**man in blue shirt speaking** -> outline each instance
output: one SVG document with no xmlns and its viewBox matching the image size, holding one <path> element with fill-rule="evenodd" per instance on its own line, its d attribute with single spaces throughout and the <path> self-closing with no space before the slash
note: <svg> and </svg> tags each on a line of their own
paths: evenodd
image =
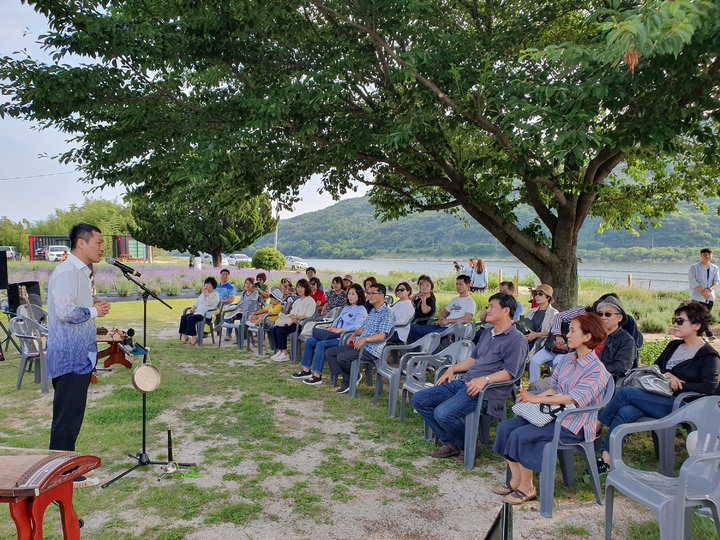
<svg viewBox="0 0 720 540">
<path fill-rule="evenodd" d="M 93 371 L 97 362 L 97 351 L 95 318 L 107 315 L 111 305 L 102 299 L 94 300 L 92 295 L 91 264 L 101 262 L 104 248 L 101 232 L 97 227 L 84 223 L 79 223 L 72 228 L 69 234 L 71 251 L 67 259 L 59 265 L 51 275 L 48 285 L 48 311 L 49 315 L 47 353 L 48 376 L 52 381 L 54 390 L 53 413 L 49 449 L 73 451 L 84 417 L 87 399 L 87 393 Z"/>
</svg>

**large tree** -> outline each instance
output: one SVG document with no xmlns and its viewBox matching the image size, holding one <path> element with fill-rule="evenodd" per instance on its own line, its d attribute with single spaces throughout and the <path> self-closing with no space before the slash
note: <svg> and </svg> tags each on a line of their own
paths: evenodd
<svg viewBox="0 0 720 540">
<path fill-rule="evenodd" d="M 157 191 L 178 180 L 177 169 L 213 179 L 224 175 L 253 195 L 265 190 L 288 207 L 312 173 L 322 173 L 325 188 L 340 195 L 360 181 L 372 186 L 371 199 L 382 219 L 429 209 L 464 209 L 555 290 L 561 307 L 577 302 L 577 234 L 588 215 L 602 216 L 604 227 L 633 229 L 653 224 L 682 200 L 700 204 L 702 195 L 717 195 L 720 40 L 720 0 L 632 1 L 606 0 L 386 0 L 326 1 L 182 0 L 30 0 L 49 19 L 52 31 L 41 39 L 58 61 L 50 66 L 31 59 L 5 58 L 0 64 L 3 90 L 13 96 L 0 112 L 34 119 L 72 134 L 78 147 L 61 158 L 79 164 L 89 180 L 102 184 L 148 185 Z M 520 224 L 515 212 L 520 204 L 531 205 L 536 219 Z M 70 66 L 58 63 L 69 53 L 93 59 L 88 65 Z"/>
<path fill-rule="evenodd" d="M 168 192 L 158 193 L 146 188 L 139 188 L 130 193 L 129 198 L 132 204 L 132 213 L 135 223 L 133 236 L 141 241 L 170 250 L 174 249 L 196 253 L 204 251 L 212 255 L 215 268 L 221 266 L 221 254 L 243 249 L 259 238 L 273 231 L 277 222 L 272 216 L 272 208 L 268 195 L 247 198 L 233 189 L 225 189 L 219 192 L 208 191 L 206 181 L 198 179 L 191 182 L 185 182 Z"/>
</svg>

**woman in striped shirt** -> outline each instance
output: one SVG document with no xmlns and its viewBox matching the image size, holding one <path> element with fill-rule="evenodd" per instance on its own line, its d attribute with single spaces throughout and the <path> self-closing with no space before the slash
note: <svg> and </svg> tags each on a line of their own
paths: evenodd
<svg viewBox="0 0 720 540">
<path fill-rule="evenodd" d="M 610 375 L 592 350 L 606 338 L 606 330 L 600 318 L 592 312 L 573 318 L 567 338 L 568 345 L 576 351 L 565 355 L 553 372 L 550 389 L 539 395 L 530 394 L 526 389 L 521 389 L 519 401 L 552 405 L 571 404 L 577 407 L 584 407 L 599 404 L 604 396 Z M 533 471 L 540 471 L 544 446 L 553 439 L 554 421 L 542 427 L 535 426 L 521 417 L 516 417 L 498 424 L 496 440 L 493 449 L 496 453 L 506 458 L 512 475 L 509 483 L 492 488 L 496 494 L 505 495 L 504 501 L 510 504 L 518 504 L 538 497 L 533 482 Z M 597 411 L 567 416 L 563 419 L 560 438 L 564 442 L 594 441 L 597 422 Z"/>
</svg>

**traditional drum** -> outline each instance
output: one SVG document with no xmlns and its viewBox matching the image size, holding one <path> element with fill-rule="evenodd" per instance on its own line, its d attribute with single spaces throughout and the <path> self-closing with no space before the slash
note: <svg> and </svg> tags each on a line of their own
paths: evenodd
<svg viewBox="0 0 720 540">
<path fill-rule="evenodd" d="M 154 391 L 159 387 L 161 380 L 160 372 L 156 367 L 149 363 L 145 363 L 138 366 L 134 371 L 132 377 L 132 383 L 135 389 L 143 393 L 150 393 Z"/>
</svg>

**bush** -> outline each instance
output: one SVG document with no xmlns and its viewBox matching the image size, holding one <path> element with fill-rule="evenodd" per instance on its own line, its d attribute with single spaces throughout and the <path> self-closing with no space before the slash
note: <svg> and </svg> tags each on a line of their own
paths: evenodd
<svg viewBox="0 0 720 540">
<path fill-rule="evenodd" d="M 253 268 L 253 262 L 249 261 L 240 260 L 236 262 L 236 267 L 241 268 Z"/>
<path fill-rule="evenodd" d="M 252 265 L 254 268 L 268 270 L 280 270 L 285 268 L 286 262 L 285 257 L 277 249 L 269 248 L 262 248 L 256 251 L 252 259 Z"/>
</svg>

